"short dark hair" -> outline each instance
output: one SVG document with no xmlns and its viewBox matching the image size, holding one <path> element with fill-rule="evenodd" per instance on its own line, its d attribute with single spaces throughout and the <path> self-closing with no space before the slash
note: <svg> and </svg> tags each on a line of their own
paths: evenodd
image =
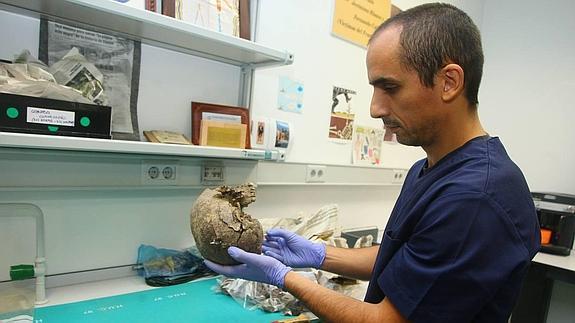
<svg viewBox="0 0 575 323">
<path fill-rule="evenodd" d="M 416 71 L 422 83 L 429 87 L 433 86 L 436 73 L 450 61 L 461 66 L 464 71 L 465 95 L 470 104 L 474 105 L 478 104 L 478 94 L 484 60 L 481 42 L 480 32 L 469 16 L 461 10 L 449 4 L 437 3 L 431 3 L 418 6 L 399 13 L 383 22 L 374 32 L 370 38 L 370 42 L 383 30 L 390 26 L 401 26 L 400 44 L 402 49 L 402 55 L 401 60 L 403 65 Z"/>
</svg>

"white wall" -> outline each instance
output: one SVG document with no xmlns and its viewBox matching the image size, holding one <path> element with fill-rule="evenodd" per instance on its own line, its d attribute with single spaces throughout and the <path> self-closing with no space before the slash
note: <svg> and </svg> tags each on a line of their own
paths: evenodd
<svg viewBox="0 0 575 323">
<path fill-rule="evenodd" d="M 369 111 L 372 89 L 368 83 L 365 61 L 366 49 L 331 35 L 331 27 L 334 1 L 307 1 L 303 0 L 281 1 L 265 1 L 260 1 L 260 14 L 256 38 L 258 42 L 274 47 L 285 48 L 294 53 L 295 61 L 293 65 L 256 71 L 252 110 L 252 114 L 268 116 L 293 122 L 295 142 L 288 155 L 288 161 L 342 164 L 351 164 L 351 145 L 334 142 L 328 139 L 328 134 L 333 85 L 356 90 L 357 94 L 353 99 L 353 108 L 356 115 L 355 123 L 375 127 L 382 127 L 382 121 L 370 118 Z M 285 75 L 304 83 L 304 111 L 301 115 L 277 110 L 278 76 Z M 382 163 L 384 167 L 397 168 L 408 168 L 417 160 L 425 156 L 421 149 L 394 144 L 384 143 L 382 154 Z M 483 0 L 454 1 L 444 1 L 463 8 L 480 26 L 483 12 Z M 428 1 L 414 1 L 400 0 L 392 2 L 403 10 Z"/>
<path fill-rule="evenodd" d="M 575 128 L 573 124 L 575 113 L 573 106 L 575 99 L 575 38 L 573 34 L 575 23 L 572 14 L 575 10 L 575 2 L 570 0 L 540 1 L 508 0 L 504 1 L 486 0 L 482 31 L 486 61 L 483 82 L 480 92 L 480 113 L 484 125 L 491 134 L 500 136 L 510 155 L 522 169 L 532 191 L 549 191 L 575 194 L 575 173 L 572 168 L 575 163 Z"/>
</svg>

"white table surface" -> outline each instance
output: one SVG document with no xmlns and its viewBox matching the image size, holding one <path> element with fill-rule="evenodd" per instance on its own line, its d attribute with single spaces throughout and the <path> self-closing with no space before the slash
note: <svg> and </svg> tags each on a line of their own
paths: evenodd
<svg viewBox="0 0 575 323">
<path fill-rule="evenodd" d="M 571 255 L 567 256 L 561 256 L 549 254 L 544 253 L 540 252 L 534 257 L 533 261 L 539 263 L 548 265 L 572 271 L 575 271 L 575 253 L 572 251 Z"/>
<path fill-rule="evenodd" d="M 138 276 L 132 276 L 128 277 L 125 277 L 100 281 L 56 287 L 47 289 L 47 297 L 49 301 L 46 305 L 37 305 L 37 307 L 41 307 L 57 305 L 74 302 L 118 295 L 147 290 L 157 288 L 146 285 L 143 278 Z"/>
</svg>

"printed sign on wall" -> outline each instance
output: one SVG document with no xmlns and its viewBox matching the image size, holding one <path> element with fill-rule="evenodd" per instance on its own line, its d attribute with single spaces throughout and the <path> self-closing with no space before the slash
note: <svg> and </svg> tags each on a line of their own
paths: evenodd
<svg viewBox="0 0 575 323">
<path fill-rule="evenodd" d="M 391 5 L 390 0 L 335 0 L 334 15 L 332 25 L 332 33 L 337 36 L 344 39 L 359 45 L 366 47 L 369 39 L 376 28 L 385 20 L 390 17 L 391 9 Z"/>
</svg>

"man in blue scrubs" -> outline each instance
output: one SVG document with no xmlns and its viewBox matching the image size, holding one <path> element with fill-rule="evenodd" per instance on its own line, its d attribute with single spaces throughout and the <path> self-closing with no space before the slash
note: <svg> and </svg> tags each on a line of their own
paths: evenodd
<svg viewBox="0 0 575 323">
<path fill-rule="evenodd" d="M 267 233 L 262 255 L 248 253 L 232 246 L 228 252 L 242 264 L 237 266 L 222 266 L 206 261 L 209 267 L 225 275 L 261 281 L 282 287 L 300 299 L 319 317 L 327 321 L 342 322 L 507 322 L 517 298 L 527 267 L 539 248 L 540 238 L 536 214 L 528 186 L 519 168 L 511 161 L 499 139 L 488 135 L 479 121 L 477 96 L 482 73 L 483 57 L 479 31 L 468 16 L 459 9 L 447 4 L 425 4 L 403 12 L 387 20 L 374 32 L 367 50 L 368 79 L 374 90 L 370 109 L 372 117 L 382 119 L 387 129 L 395 133 L 399 142 L 405 145 L 422 147 L 428 156 L 411 167 L 387 225 L 380 246 L 355 250 L 336 248 L 312 243 L 286 230 L 271 230 Z M 352 299 L 319 286 L 291 271 L 291 267 L 312 267 L 371 281 L 364 302 Z"/>
</svg>

